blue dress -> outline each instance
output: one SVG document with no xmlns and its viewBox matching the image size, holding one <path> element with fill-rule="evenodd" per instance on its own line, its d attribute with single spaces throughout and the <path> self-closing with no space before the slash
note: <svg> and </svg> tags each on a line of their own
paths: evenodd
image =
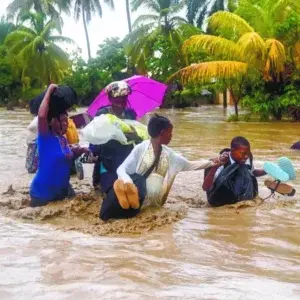
<svg viewBox="0 0 300 300">
<path fill-rule="evenodd" d="M 66 138 L 62 136 L 56 136 L 49 132 L 49 133 L 42 135 L 39 134 L 37 139 L 39 158 L 39 165 L 38 170 L 33 180 L 30 188 L 31 202 L 31 206 L 42 206 L 51 201 L 62 200 L 68 196 L 70 173 L 70 169 L 72 161 L 72 152 L 68 145 Z"/>
</svg>

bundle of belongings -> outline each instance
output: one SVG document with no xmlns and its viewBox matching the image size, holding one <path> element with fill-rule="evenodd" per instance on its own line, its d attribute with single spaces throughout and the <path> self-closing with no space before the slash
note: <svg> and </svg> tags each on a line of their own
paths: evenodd
<svg viewBox="0 0 300 300">
<path fill-rule="evenodd" d="M 106 143 L 111 140 L 116 140 L 122 144 L 127 145 L 133 143 L 132 141 L 128 141 L 125 134 L 136 132 L 139 137 L 143 140 L 149 139 L 147 127 L 141 123 L 136 121 L 126 119 L 122 120 L 115 116 L 111 114 L 104 114 L 94 118 L 82 131 L 85 140 L 90 143 L 94 145 L 101 145 Z"/>
</svg>

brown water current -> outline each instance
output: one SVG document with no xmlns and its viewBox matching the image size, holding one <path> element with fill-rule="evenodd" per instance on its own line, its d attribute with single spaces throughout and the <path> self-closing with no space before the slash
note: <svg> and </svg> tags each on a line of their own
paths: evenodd
<svg viewBox="0 0 300 300">
<path fill-rule="evenodd" d="M 259 200 L 241 205 L 214 209 L 207 206 L 201 186 L 204 172 L 182 173 L 177 177 L 165 208 L 147 210 L 134 220 L 111 221 L 105 224 L 97 219 L 101 198 L 91 192 L 91 166 L 85 166 L 86 179 L 80 183 L 73 178 L 72 182 L 78 192 L 85 193 L 75 199 L 50 205 L 44 208 L 28 208 L 28 187 L 32 178 L 24 169 L 26 128 L 31 119 L 28 112 L 22 111 L 8 112 L 0 110 L 0 193 L 5 193 L 12 183 L 14 189 L 0 196 L 0 299 L 168 299 L 300 299 L 300 170 L 300 152 L 289 150 L 290 145 L 300 139 L 300 124 L 287 122 L 269 123 L 225 123 L 226 113 L 221 107 L 202 107 L 195 109 L 161 111 L 174 122 L 174 133 L 171 147 L 191 160 L 214 157 L 220 149 L 228 146 L 234 135 L 244 135 L 250 140 L 256 168 L 261 166 L 265 160 L 274 161 L 282 155 L 293 159 L 298 178 L 291 184 L 298 190 L 294 197 L 276 196 L 263 202 Z M 260 195 L 264 199 L 268 194 L 261 177 L 259 181 Z"/>
</svg>

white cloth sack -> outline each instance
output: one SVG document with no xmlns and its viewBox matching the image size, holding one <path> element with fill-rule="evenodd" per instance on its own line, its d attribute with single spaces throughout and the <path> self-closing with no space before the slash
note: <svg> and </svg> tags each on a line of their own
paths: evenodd
<svg viewBox="0 0 300 300">
<path fill-rule="evenodd" d="M 111 122 L 107 115 L 101 115 L 94 118 L 86 127 L 82 129 L 82 133 L 85 140 L 90 143 L 96 145 L 106 144 L 109 140 L 116 140 L 123 144 L 127 144 L 127 139 L 120 127 L 116 124 Z"/>
</svg>

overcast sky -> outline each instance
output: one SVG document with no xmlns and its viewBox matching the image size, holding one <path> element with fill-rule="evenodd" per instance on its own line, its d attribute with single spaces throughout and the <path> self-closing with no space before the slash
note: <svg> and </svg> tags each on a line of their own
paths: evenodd
<svg viewBox="0 0 300 300">
<path fill-rule="evenodd" d="M 107 37 L 117 37 L 123 38 L 128 32 L 128 28 L 126 15 L 126 11 L 125 0 L 115 0 L 115 11 L 111 11 L 105 4 L 102 5 L 103 11 L 103 15 L 102 19 L 95 15 L 88 27 L 90 38 L 92 55 L 95 55 L 97 50 L 98 45 Z M 64 20 L 63 35 L 72 38 L 78 45 L 82 49 L 84 58 L 87 58 L 86 42 L 85 37 L 83 25 L 81 21 L 77 23 L 70 16 L 64 16 Z M 0 0 L 0 16 L 6 14 L 6 9 L 9 4 L 12 0 Z M 133 19 L 136 18 L 136 15 L 132 15 Z"/>
</svg>

